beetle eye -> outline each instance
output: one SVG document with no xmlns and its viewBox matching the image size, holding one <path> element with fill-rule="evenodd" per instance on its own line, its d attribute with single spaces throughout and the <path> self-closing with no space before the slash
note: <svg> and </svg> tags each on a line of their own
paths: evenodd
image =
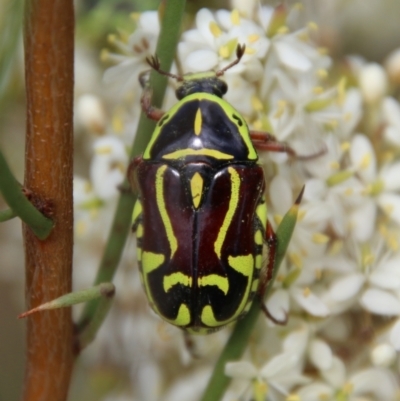
<svg viewBox="0 0 400 401">
<path fill-rule="evenodd" d="M 228 88 L 227 84 L 223 81 L 221 81 L 221 83 L 220 87 L 221 93 L 222 95 L 226 94 L 227 90 L 228 90 Z"/>
</svg>

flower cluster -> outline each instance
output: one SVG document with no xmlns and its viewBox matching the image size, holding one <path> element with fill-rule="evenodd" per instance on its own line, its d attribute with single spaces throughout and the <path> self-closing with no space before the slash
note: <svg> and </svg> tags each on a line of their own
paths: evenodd
<svg viewBox="0 0 400 401">
<path fill-rule="evenodd" d="M 184 73 L 223 68 L 234 60 L 237 44 L 246 44 L 246 51 L 241 62 L 223 75 L 229 87 L 226 99 L 244 115 L 251 129 L 270 132 L 280 141 L 285 141 L 296 151 L 298 158 L 276 153 L 259 154 L 265 169 L 270 221 L 276 227 L 305 184 L 305 191 L 296 228 L 286 256 L 265 306 L 276 320 L 288 319 L 288 324 L 282 327 L 262 318 L 242 360 L 228 362 L 224 373 L 234 379 L 224 399 L 308 401 L 331 400 L 362 400 L 393 401 L 399 399 L 400 337 L 400 107 L 398 99 L 389 96 L 389 85 L 392 75 L 398 78 L 400 69 L 399 50 L 389 58 L 386 70 L 381 66 L 352 56 L 345 60 L 346 69 L 334 79 L 329 75 L 333 60 L 310 39 L 318 27 L 312 23 L 298 31 L 290 28 L 296 13 L 283 6 L 253 8 L 250 1 L 248 9 L 211 11 L 203 8 L 196 14 L 192 28 L 183 33 L 178 49 L 179 64 Z M 116 278 L 119 297 L 95 344 L 87 354 L 88 363 L 108 362 L 128 372 L 129 384 L 122 393 L 109 395 L 103 400 L 195 400 L 200 396 L 217 355 L 230 330 L 192 339 L 192 351 L 188 352 L 183 334 L 154 316 L 147 305 L 134 264 L 135 246 L 129 242 Z M 128 164 L 127 149 L 138 121 L 138 112 L 121 106 L 132 93 L 138 109 L 138 74 L 148 68 L 145 59 L 154 53 L 159 27 L 157 12 L 145 12 L 138 17 L 136 30 L 128 37 L 111 36 L 110 41 L 122 54 L 103 53 L 103 57 L 117 64 L 105 72 L 105 82 L 117 89 L 120 105 L 115 108 L 109 127 L 98 115 L 99 108 L 80 101 L 77 116 L 85 116 L 84 129 L 98 135 L 101 120 L 101 136 L 93 139 L 89 181 L 75 177 L 76 236 L 77 252 L 86 265 L 84 273 L 77 258 L 76 287 L 88 286 L 93 272 L 87 274 L 87 265 L 95 267 L 98 253 L 105 240 L 101 235 L 107 226 Z M 165 109 L 175 101 L 167 95 Z M 202 357 L 195 361 L 193 354 Z"/>
</svg>

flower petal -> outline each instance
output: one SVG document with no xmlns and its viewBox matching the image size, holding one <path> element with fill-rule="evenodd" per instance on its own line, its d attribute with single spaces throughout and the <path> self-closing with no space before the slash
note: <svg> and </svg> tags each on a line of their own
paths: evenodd
<svg viewBox="0 0 400 401">
<path fill-rule="evenodd" d="M 322 302 L 320 298 L 319 298 L 308 289 L 302 290 L 298 288 L 294 288 L 290 291 L 293 297 L 301 307 L 302 307 L 309 313 L 314 316 L 323 317 L 328 316 L 330 312 L 327 306 Z"/>
<path fill-rule="evenodd" d="M 389 193 L 381 193 L 383 194 L 379 195 L 377 201 L 379 205 L 386 214 L 393 220 L 397 223 L 400 224 L 400 195 Z"/>
<path fill-rule="evenodd" d="M 211 50 L 198 50 L 191 53 L 187 56 L 185 61 L 185 65 L 191 73 L 192 72 L 205 71 L 210 70 L 218 64 L 218 58 L 215 52 Z"/>
<path fill-rule="evenodd" d="M 253 364 L 247 361 L 241 361 L 237 362 L 230 362 L 226 363 L 225 368 L 225 375 L 235 378 L 248 379 L 250 380 L 257 377 L 258 372 L 256 368 L 255 368 Z"/>
<path fill-rule="evenodd" d="M 361 305 L 368 310 L 373 313 L 386 316 L 400 315 L 400 301 L 392 294 L 388 292 L 382 290 L 376 289 L 369 289 L 365 291 L 360 300 Z"/>
<path fill-rule="evenodd" d="M 270 314 L 276 319 L 280 321 L 285 321 L 287 314 L 289 310 L 289 295 L 287 291 L 282 289 L 278 289 L 269 297 L 266 303 L 266 306 Z"/>
<path fill-rule="evenodd" d="M 313 364 L 320 370 L 326 370 L 331 368 L 333 361 L 333 357 L 331 348 L 323 341 L 319 339 L 315 339 L 311 341 L 310 346 L 309 352 L 310 354 L 310 358 Z"/>
<path fill-rule="evenodd" d="M 391 329 L 390 332 L 390 341 L 396 350 L 396 351 L 400 351 L 400 319 L 397 320 L 397 321 Z"/>
<path fill-rule="evenodd" d="M 350 155 L 351 161 L 354 166 L 364 182 L 368 183 L 372 181 L 376 178 L 376 159 L 374 150 L 371 143 L 365 135 L 357 134 L 353 138 L 350 150 Z"/>
<path fill-rule="evenodd" d="M 282 41 L 277 42 L 275 45 L 276 51 L 279 59 L 283 65 L 296 71 L 303 72 L 310 70 L 312 66 L 311 61 L 300 52 L 292 46 Z"/>
<path fill-rule="evenodd" d="M 365 281 L 365 278 L 363 274 L 355 273 L 342 276 L 338 279 L 334 281 L 329 290 L 329 294 L 333 300 L 339 302 L 343 302 L 354 297 L 360 290 Z"/>
<path fill-rule="evenodd" d="M 329 369 L 321 371 L 321 375 L 332 387 L 337 388 L 341 387 L 345 383 L 346 377 L 346 368 L 343 362 L 337 357 L 333 356 L 332 361 L 331 367 Z"/>
</svg>

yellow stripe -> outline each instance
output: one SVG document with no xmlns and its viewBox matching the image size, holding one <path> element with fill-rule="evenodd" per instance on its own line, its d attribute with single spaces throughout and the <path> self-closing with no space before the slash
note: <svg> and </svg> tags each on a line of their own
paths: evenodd
<svg viewBox="0 0 400 401">
<path fill-rule="evenodd" d="M 132 217 L 132 222 L 134 225 L 136 221 L 139 216 L 142 212 L 142 205 L 140 201 L 141 200 L 137 200 L 134 207 Z"/>
<path fill-rule="evenodd" d="M 260 221 L 263 227 L 265 228 L 267 224 L 267 218 L 268 220 L 267 213 L 267 206 L 265 202 L 263 202 L 258 205 L 256 209 L 256 214 Z"/>
<path fill-rule="evenodd" d="M 143 237 L 143 233 L 144 231 L 143 226 L 144 225 L 140 224 L 137 226 L 136 233 L 137 238 L 139 238 Z"/>
<path fill-rule="evenodd" d="M 196 172 L 193 176 L 190 181 L 190 184 L 192 199 L 193 204 L 196 210 L 199 206 L 203 189 L 204 180 L 198 172 Z"/>
<path fill-rule="evenodd" d="M 202 115 L 201 110 L 199 107 L 196 113 L 194 124 L 194 131 L 195 135 L 199 136 L 201 132 L 202 124 Z"/>
<path fill-rule="evenodd" d="M 181 284 L 185 286 L 190 287 L 192 286 L 192 277 L 186 275 L 180 272 L 176 272 L 163 278 L 163 283 L 164 291 L 167 292 L 175 285 L 177 284 Z"/>
<path fill-rule="evenodd" d="M 198 279 L 198 285 L 199 287 L 208 285 L 217 287 L 226 295 L 229 289 L 229 283 L 227 278 L 216 274 L 211 274 L 206 276 L 200 277 Z"/>
<path fill-rule="evenodd" d="M 151 252 L 144 251 L 142 254 L 142 267 L 145 274 L 147 277 L 147 274 L 156 269 L 162 265 L 165 259 L 165 257 L 163 254 L 159 254 Z M 147 278 L 145 281 L 147 282 Z"/>
<path fill-rule="evenodd" d="M 229 256 L 228 261 L 229 265 L 234 269 L 244 275 L 247 279 L 247 285 L 240 304 L 236 311 L 236 313 L 228 319 L 224 321 L 218 321 L 215 317 L 212 307 L 210 305 L 206 305 L 203 309 L 201 315 L 201 321 L 207 326 L 212 327 L 216 327 L 223 326 L 227 324 L 236 319 L 245 308 L 249 300 L 249 296 L 252 284 L 251 278 L 253 273 L 254 259 L 253 255 L 249 254 L 250 255 L 236 256 Z"/>
<path fill-rule="evenodd" d="M 156 177 L 156 199 L 159 211 L 165 228 L 168 241 L 170 245 L 170 249 L 171 253 L 170 259 L 172 259 L 177 249 L 178 245 L 177 240 L 174 234 L 172 226 L 171 221 L 168 215 L 165 204 L 163 186 L 163 180 L 165 171 L 168 166 L 164 165 L 157 170 Z"/>
<path fill-rule="evenodd" d="M 173 321 L 169 321 L 171 322 L 175 325 L 180 326 L 184 326 L 189 324 L 190 322 L 190 313 L 189 309 L 186 304 L 183 304 L 183 302 L 180 306 L 177 316 L 177 318 Z"/>
<path fill-rule="evenodd" d="M 263 236 L 261 230 L 257 230 L 255 233 L 254 238 L 255 243 L 258 245 L 262 245 L 263 243 Z"/>
<path fill-rule="evenodd" d="M 196 149 L 187 148 L 185 149 L 177 150 L 177 151 L 167 154 L 162 157 L 165 159 L 176 159 L 183 158 L 187 156 L 197 156 L 201 155 L 213 157 L 217 159 L 222 159 L 226 160 L 233 159 L 233 155 L 231 155 L 212 149 L 205 148 L 196 150 Z"/>
<path fill-rule="evenodd" d="M 232 221 L 235 212 L 237 208 L 239 198 L 240 180 L 239 175 L 234 168 L 228 166 L 228 171 L 231 176 L 231 194 L 229 202 L 228 210 L 226 214 L 223 222 L 219 231 L 218 236 L 214 244 L 214 250 L 218 257 L 221 258 L 221 250 L 229 227 Z"/>
</svg>

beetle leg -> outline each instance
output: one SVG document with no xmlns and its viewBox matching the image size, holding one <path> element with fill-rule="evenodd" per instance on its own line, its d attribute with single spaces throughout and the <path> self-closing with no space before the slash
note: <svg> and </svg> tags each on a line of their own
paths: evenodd
<svg viewBox="0 0 400 401">
<path fill-rule="evenodd" d="M 267 220 L 265 236 L 265 240 L 268 246 L 269 251 L 267 268 L 259 289 L 259 294 L 260 298 L 261 308 L 265 315 L 273 322 L 278 325 L 285 325 L 289 319 L 285 311 L 285 317 L 283 320 L 279 320 L 272 316 L 268 309 L 265 305 L 264 300 L 265 293 L 267 286 L 273 278 L 274 274 L 274 269 L 278 267 L 275 266 L 276 257 L 277 243 L 278 239 L 269 221 Z"/>
<path fill-rule="evenodd" d="M 135 176 L 135 171 L 138 166 L 142 161 L 142 156 L 140 155 L 134 158 L 130 163 L 128 167 L 127 173 L 127 177 L 133 192 L 137 192 L 137 188 Z"/>
<path fill-rule="evenodd" d="M 272 134 L 266 132 L 258 131 L 250 131 L 250 136 L 255 146 L 259 150 L 265 151 L 280 152 L 284 152 L 288 154 L 293 157 L 297 156 L 296 152 L 287 144 L 283 142 L 279 142 Z"/>
<path fill-rule="evenodd" d="M 308 160 L 313 159 L 322 155 L 327 151 L 325 147 L 314 153 L 307 155 L 301 155 L 297 154 L 295 150 L 288 145 L 288 144 L 284 142 L 280 142 L 271 134 L 266 132 L 260 131 L 250 131 L 250 136 L 252 140 L 254 145 L 257 149 L 262 151 L 281 152 L 287 153 L 290 156 L 300 160 Z"/>
<path fill-rule="evenodd" d="M 149 75 L 150 71 L 143 71 L 139 76 L 139 82 L 142 88 L 143 88 L 143 92 L 141 98 L 141 105 L 142 111 L 146 114 L 148 118 L 157 121 L 164 115 L 164 111 L 155 107 L 151 104 L 152 96 L 152 91 L 148 83 L 149 79 Z"/>
<path fill-rule="evenodd" d="M 152 91 L 149 87 L 145 87 L 141 98 L 141 104 L 142 110 L 146 115 L 149 118 L 155 121 L 156 121 L 160 120 L 165 113 L 164 111 L 156 107 L 151 104 L 152 96 Z"/>
<path fill-rule="evenodd" d="M 259 289 L 259 295 L 262 303 L 263 303 L 265 292 L 268 284 L 272 279 L 275 266 L 276 253 L 277 245 L 277 237 L 269 221 L 267 220 L 265 236 L 265 240 L 268 246 L 268 262 L 264 276 L 261 281 Z"/>
</svg>

